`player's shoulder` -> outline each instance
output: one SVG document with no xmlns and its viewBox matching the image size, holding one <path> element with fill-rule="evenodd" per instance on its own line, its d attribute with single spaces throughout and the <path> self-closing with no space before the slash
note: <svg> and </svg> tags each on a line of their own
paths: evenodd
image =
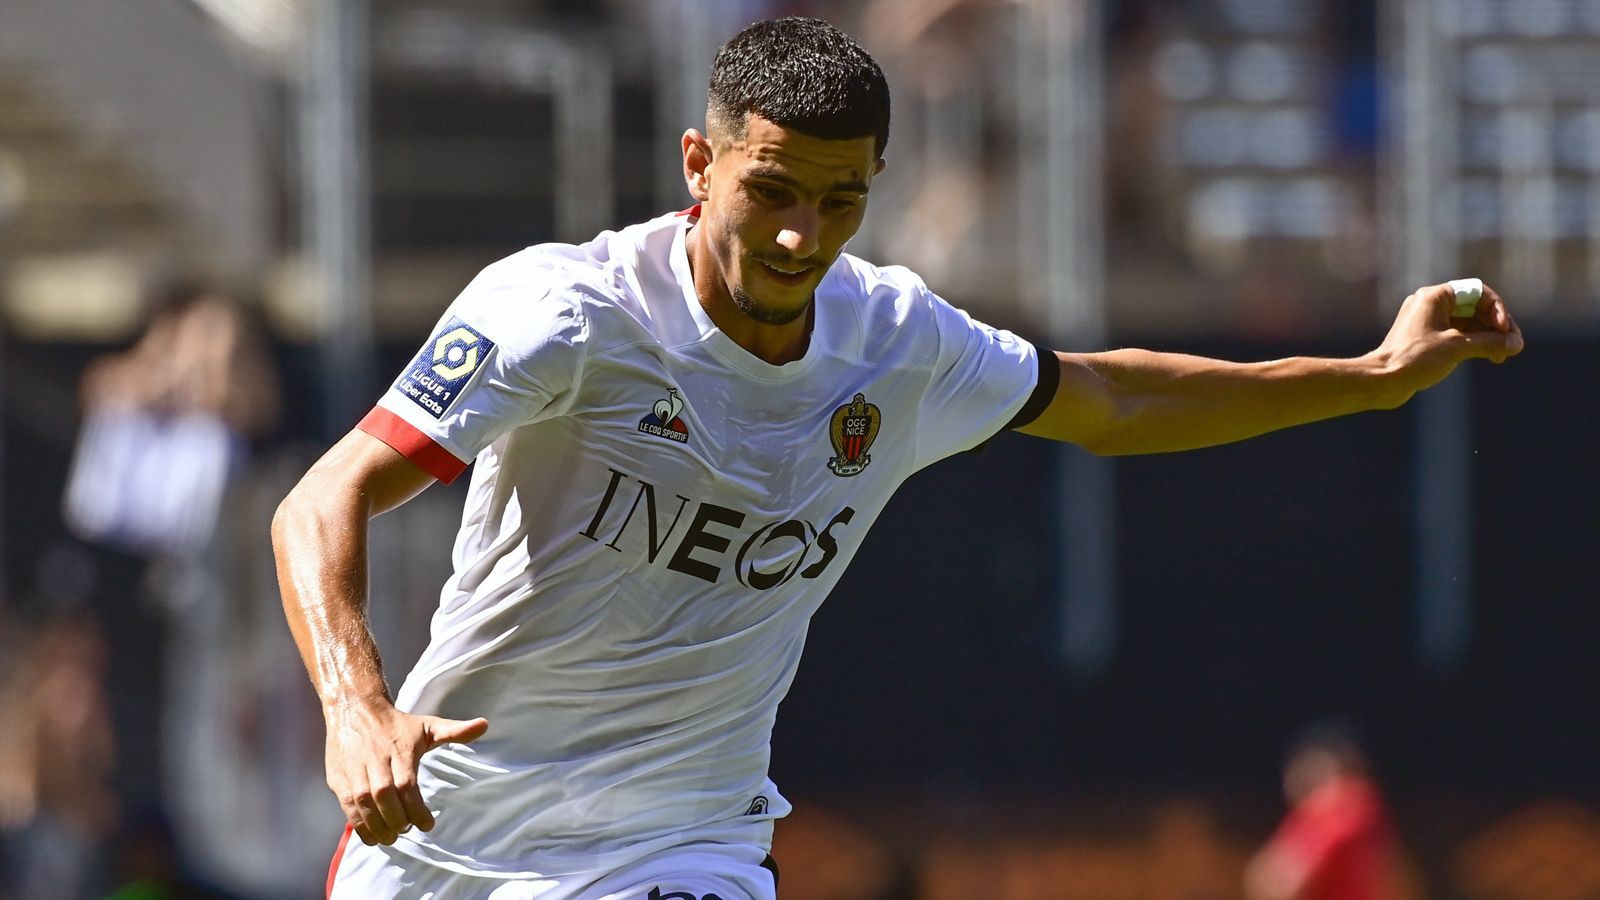
<svg viewBox="0 0 1600 900">
<path fill-rule="evenodd" d="M 477 314 L 516 331 L 520 326 L 542 331 L 553 317 L 580 322 L 585 333 L 598 329 L 602 334 L 612 330 L 608 325 L 638 320 L 641 303 L 630 274 L 661 244 L 662 221 L 653 220 L 616 231 L 605 231 L 583 244 L 550 242 L 530 246 L 485 266 L 467 287 L 460 300 Z"/>
<path fill-rule="evenodd" d="M 864 324 L 869 327 L 894 327 L 907 324 L 930 311 L 934 303 L 942 302 L 929 288 L 923 278 L 911 269 L 897 265 L 878 265 L 851 254 L 842 254 L 834 273 L 841 290 L 857 308 Z"/>
<path fill-rule="evenodd" d="M 452 315 L 505 348 L 547 344 L 553 336 L 562 335 L 567 343 L 581 343 L 588 333 L 588 314 L 579 285 L 585 281 L 580 267 L 562 256 L 571 249 L 541 245 L 518 251 L 484 266 L 459 294 L 451 308 Z"/>
<path fill-rule="evenodd" d="M 841 254 L 840 263 L 834 271 L 835 282 L 854 310 L 853 322 L 859 330 L 854 342 L 867 358 L 897 358 L 900 365 L 916 366 L 931 365 L 936 361 L 946 333 L 953 323 L 965 319 L 962 314 L 931 290 L 921 276 L 909 268 L 896 265 L 880 266 L 849 254 Z"/>
<path fill-rule="evenodd" d="M 579 308 L 612 305 L 619 301 L 612 266 L 606 259 L 593 255 L 588 245 L 546 243 L 528 247 L 485 266 L 468 286 L 468 292 L 494 294 L 498 300 L 509 304 L 542 302 Z"/>
<path fill-rule="evenodd" d="M 897 293 L 908 293 L 928 290 L 922 277 L 905 266 L 877 264 L 850 253 L 841 253 L 836 268 L 836 275 L 849 280 L 857 290 L 873 299 L 880 300 Z"/>
</svg>

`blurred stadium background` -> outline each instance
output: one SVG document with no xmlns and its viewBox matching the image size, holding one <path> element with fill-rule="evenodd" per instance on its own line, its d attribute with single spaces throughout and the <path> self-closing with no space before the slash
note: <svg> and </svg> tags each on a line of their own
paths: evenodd
<svg viewBox="0 0 1600 900">
<path fill-rule="evenodd" d="M 2 0 L 0 21 L 0 898 L 96 897 L 178 872 L 226 897 L 317 897 L 342 818 L 322 782 L 321 718 L 279 612 L 265 528 L 272 507 L 320 448 L 351 426 L 478 267 L 525 244 L 577 238 L 687 204 L 675 150 L 682 129 L 700 124 L 706 71 L 717 44 L 749 20 L 787 12 L 826 16 L 850 29 L 886 66 L 896 95 L 890 166 L 854 252 L 918 269 L 938 291 L 984 318 L 1065 348 L 1143 345 L 1248 358 L 1367 350 L 1410 286 L 1474 273 L 1498 286 L 1520 316 L 1532 349 L 1503 370 L 1474 365 L 1413 405 L 1186 455 L 1105 461 L 1014 436 L 919 475 L 890 508 L 818 621 L 775 737 L 774 775 L 799 808 L 777 835 L 787 898 L 1238 899 L 1244 862 L 1283 812 L 1276 779 L 1285 742 L 1305 723 L 1336 714 L 1361 728 L 1393 805 L 1414 898 L 1563 900 L 1600 897 L 1600 544 L 1600 0 L 144 0 Z M 459 490 L 436 488 L 375 527 L 372 618 L 396 683 L 422 645 L 458 515 Z"/>
</svg>

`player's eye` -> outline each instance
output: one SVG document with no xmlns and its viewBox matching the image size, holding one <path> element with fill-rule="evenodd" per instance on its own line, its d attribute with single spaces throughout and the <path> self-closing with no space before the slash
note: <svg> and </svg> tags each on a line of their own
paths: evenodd
<svg viewBox="0 0 1600 900">
<path fill-rule="evenodd" d="M 787 199 L 787 192 L 780 188 L 770 185 L 758 183 L 753 183 L 748 186 L 750 191 L 759 199 L 771 203 L 784 203 Z"/>
<path fill-rule="evenodd" d="M 854 197 L 832 197 L 824 200 L 824 208 L 831 212 L 842 213 L 847 212 L 853 209 L 857 206 L 858 202 Z"/>
</svg>

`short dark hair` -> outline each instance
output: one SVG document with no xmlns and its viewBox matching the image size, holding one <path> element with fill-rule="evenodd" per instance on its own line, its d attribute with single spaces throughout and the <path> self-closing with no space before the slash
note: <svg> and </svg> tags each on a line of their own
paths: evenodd
<svg viewBox="0 0 1600 900">
<path fill-rule="evenodd" d="M 889 136 L 890 100 L 888 84 L 876 61 L 850 37 L 827 22 L 815 18 L 787 17 L 753 23 L 730 39 L 720 49 L 712 66 L 708 96 L 707 124 L 725 126 L 735 134 L 742 134 L 746 116 L 753 113 L 776 124 L 821 139 L 875 138 L 876 155 L 881 158 Z"/>
</svg>

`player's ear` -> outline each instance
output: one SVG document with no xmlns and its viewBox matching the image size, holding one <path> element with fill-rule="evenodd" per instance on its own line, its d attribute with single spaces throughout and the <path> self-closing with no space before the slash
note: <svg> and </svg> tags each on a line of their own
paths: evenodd
<svg viewBox="0 0 1600 900">
<path fill-rule="evenodd" d="M 689 192 L 694 199 L 700 202 L 709 200 L 709 177 L 708 170 L 713 158 L 713 148 L 709 138 L 697 130 L 691 128 L 684 132 L 681 141 L 683 161 L 683 172 Z"/>
<path fill-rule="evenodd" d="M 885 159 L 880 157 L 877 161 L 876 166 L 873 173 L 874 177 L 881 174 L 885 169 L 887 164 Z"/>
</svg>

